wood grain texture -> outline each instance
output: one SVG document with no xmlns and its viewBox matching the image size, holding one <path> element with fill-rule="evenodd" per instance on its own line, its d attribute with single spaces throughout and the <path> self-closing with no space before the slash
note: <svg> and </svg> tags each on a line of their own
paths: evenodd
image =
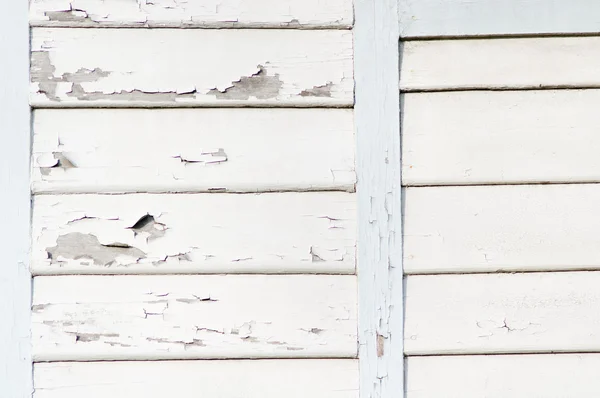
<svg viewBox="0 0 600 398">
<path fill-rule="evenodd" d="M 600 238 L 597 227 L 598 204 L 600 200 L 600 184 L 569 185 L 540 185 L 408 188 L 405 193 L 404 218 L 404 265 L 406 273 L 424 273 L 522 271 L 600 269 Z"/>
<path fill-rule="evenodd" d="M 450 398 L 503 398 L 507 397 L 522 398 L 558 398 L 573 397 L 592 398 L 600 395 L 600 384 L 597 377 L 600 364 L 600 354 L 558 354 L 556 355 L 518 355 L 422 357 L 408 357 L 406 398 L 435 398 L 439 397 Z"/>
<path fill-rule="evenodd" d="M 353 106 L 352 32 L 337 30 L 298 31 L 290 30 L 268 30 L 142 29 L 54 29 L 34 28 L 32 35 L 31 103 L 35 107 L 64 107 L 125 106 L 129 107 L 242 106 Z"/>
<path fill-rule="evenodd" d="M 600 352 L 600 315 L 597 309 L 600 304 L 600 272 L 561 272 L 557 273 L 532 273 L 510 274 L 411 276 L 407 278 L 406 289 L 405 354 L 410 355 L 566 352 Z"/>
<path fill-rule="evenodd" d="M 397 15 L 398 2 L 394 0 L 356 0 L 355 5 L 356 24 L 354 28 L 355 44 L 356 103 L 355 109 L 357 164 L 358 239 L 357 255 L 358 288 L 360 315 L 359 325 L 360 393 L 361 398 L 394 398 L 401 395 L 404 387 L 403 330 L 402 216 L 402 210 L 399 96 L 396 83 L 399 78 L 399 50 L 398 45 L 399 29 Z"/>
<path fill-rule="evenodd" d="M 328 359 L 326 360 L 238 360 L 216 361 L 189 361 L 64 363 L 39 363 L 35 365 L 35 391 L 34 398 L 101 398 L 112 397 L 116 398 L 129 397 L 160 398 L 174 396 L 181 398 L 196 398 L 200 396 L 228 398 L 278 398 L 282 397 L 297 398 L 311 397 L 318 398 L 358 398 L 358 364 L 356 360 L 344 360 Z"/>
<path fill-rule="evenodd" d="M 275 275 L 239 275 L 183 276 L 162 275 L 158 276 L 66 276 L 38 277 L 34 279 L 33 312 L 32 316 L 33 356 L 35 361 L 156 360 L 161 359 L 334 357 L 353 358 L 357 355 L 356 316 L 356 280 L 355 276 L 309 275 L 279 276 Z"/>
<path fill-rule="evenodd" d="M 600 149 L 600 138 L 597 133 L 600 128 L 600 120 L 595 104 L 600 102 L 600 90 L 541 90 L 543 91 L 468 92 L 412 93 L 403 95 L 403 122 L 402 131 L 403 153 L 403 185 L 506 184 L 548 182 L 600 182 L 600 165 L 597 160 Z"/>
<path fill-rule="evenodd" d="M 411 41 L 403 43 L 400 83 L 401 91 L 412 91 L 484 89 L 520 89 L 600 87 L 600 70 L 594 66 L 597 64 L 596 50 L 600 45 L 600 37 L 553 37 L 549 38 L 480 39 L 456 40 Z"/>
<path fill-rule="evenodd" d="M 45 109 L 35 111 L 33 153 L 33 190 L 37 193 L 156 192 L 210 192 L 216 190 L 234 192 L 333 190 L 353 191 L 355 182 L 353 116 L 352 110 L 340 109 L 185 109 L 81 109 L 55 110 Z"/>
<path fill-rule="evenodd" d="M 351 28 L 353 20 L 352 5 L 351 0 L 329 0 L 325 2 L 317 0 L 193 0 L 186 1 L 178 0 L 107 0 L 32 0 L 30 10 L 30 22 L 32 26 L 69 27 L 168 27 L 231 28 L 292 28 L 296 29 Z"/>
<path fill-rule="evenodd" d="M 27 1 L 11 1 L 3 5 L 3 15 L 0 19 L 0 53 L 2 57 L 0 64 L 0 134 L 2 138 L 2 154 L 0 158 L 0 224 L 0 250 L 2 254 L 2 260 L 0 264 L 0 397 L 15 398 L 30 398 L 32 394 L 30 328 L 31 279 L 28 269 L 30 218 L 29 162 L 30 150 L 30 110 L 27 97 L 29 45 L 29 32 L 26 21 L 27 15 Z"/>
<path fill-rule="evenodd" d="M 36 196 L 34 203 L 33 228 L 32 270 L 36 274 L 68 274 L 207 273 L 355 273 L 356 213 L 355 196 L 350 193 L 295 193 L 234 195 L 230 194 L 164 195 L 92 195 Z"/>
<path fill-rule="evenodd" d="M 508 0 L 504 1 L 492 0 L 403 0 L 398 2 L 400 7 L 401 37 L 479 36 L 498 35 L 533 35 L 595 33 L 600 32 L 600 24 L 596 17 L 600 12 L 600 4 L 592 0 L 573 0 L 566 2 L 562 0 Z"/>
</svg>

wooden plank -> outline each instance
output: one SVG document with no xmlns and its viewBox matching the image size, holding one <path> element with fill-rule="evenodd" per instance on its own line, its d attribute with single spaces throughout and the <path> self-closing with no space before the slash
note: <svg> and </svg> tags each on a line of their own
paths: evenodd
<svg viewBox="0 0 600 398">
<path fill-rule="evenodd" d="M 549 273 L 442 275 L 412 276 L 407 278 L 406 291 L 405 354 L 411 355 L 573 352 L 600 352 L 600 313 L 596 310 L 600 304 L 600 294 L 598 287 L 600 280 L 600 272 L 561 272 Z"/>
<path fill-rule="evenodd" d="M 166 195 L 133 194 L 129 195 L 91 195 L 37 196 L 34 200 L 32 266 L 34 274 L 62 274 L 215 273 L 355 273 L 355 198 L 354 194 L 329 192 L 325 193 L 294 193 L 234 195 L 230 194 Z"/>
<path fill-rule="evenodd" d="M 30 22 L 32 26 L 67 27 L 154 27 L 217 28 L 285 28 L 304 29 L 351 28 L 353 20 L 352 2 L 348 0 L 329 0 L 325 2 L 317 0 L 191 0 L 187 1 L 169 0 L 138 1 L 131 0 L 32 0 L 30 10 Z"/>
<path fill-rule="evenodd" d="M 100 106 L 155 107 L 212 106 L 353 106 L 352 35 L 350 31 L 323 30 L 307 31 L 258 29 L 254 30 L 156 29 L 56 29 L 34 28 L 32 35 L 31 103 L 35 107 Z"/>
<path fill-rule="evenodd" d="M 555 37 L 549 38 L 478 39 L 458 40 L 409 41 L 404 43 L 400 79 L 400 88 L 404 91 L 455 90 L 480 89 L 520 89 L 600 87 L 600 70 L 594 67 L 597 63 L 596 51 L 600 44 L 600 37 Z"/>
<path fill-rule="evenodd" d="M 356 360 L 330 360 L 257 360 L 195 361 L 121 362 L 63 363 L 39 363 L 35 365 L 35 391 L 34 398 L 105 398 L 111 396 L 137 398 L 159 398 L 173 396 L 180 398 L 195 398 L 200 396 L 230 398 L 278 398 L 282 397 L 297 398 L 311 397 L 318 398 L 358 398 L 358 364 Z"/>
<path fill-rule="evenodd" d="M 595 104 L 600 102 L 600 90 L 544 90 L 540 91 L 475 92 L 406 93 L 403 97 L 403 185 L 503 184 L 549 182 L 600 182 L 600 165 L 597 160 L 600 149 L 600 138 L 597 133 L 600 128 L 600 122 Z"/>
<path fill-rule="evenodd" d="M 503 398 L 507 397 L 522 398 L 542 397 L 547 398 L 582 397 L 595 397 L 600 395 L 600 383 L 598 379 L 598 369 L 600 365 L 600 354 L 560 354 L 559 355 L 461 356 L 431 357 L 408 357 L 406 398 L 432 398 L 436 397 L 455 398 Z"/>
<path fill-rule="evenodd" d="M 403 331 L 402 215 L 402 210 L 399 96 L 395 83 L 399 78 L 399 52 L 398 43 L 399 29 L 397 16 L 398 2 L 394 0 L 356 0 L 355 4 L 356 24 L 354 29 L 355 41 L 356 102 L 355 109 L 357 165 L 358 238 L 357 259 L 359 290 L 360 316 L 359 325 L 360 397 L 365 398 L 394 398 L 402 394 L 404 386 Z"/>
<path fill-rule="evenodd" d="M 337 109 L 164 109 L 157 110 L 131 109 L 95 109 L 51 110 L 35 111 L 33 154 L 33 190 L 38 193 L 153 192 L 206 192 L 221 190 L 233 192 L 327 190 L 355 190 L 353 110 Z"/>
<path fill-rule="evenodd" d="M 32 327 L 33 339 L 33 356 L 35 361 L 153 360 L 163 359 L 332 357 L 356 358 L 357 343 L 356 328 L 356 280 L 355 276 L 311 275 L 280 276 L 274 275 L 237 275 L 183 276 L 162 275 L 158 276 L 68 276 L 38 277 L 34 279 Z"/>
<path fill-rule="evenodd" d="M 404 234 L 405 273 L 489 272 L 506 271 L 580 270 L 600 268 L 600 236 L 597 231 L 598 204 L 600 200 L 600 185 L 592 184 L 574 185 L 542 185 L 408 188 L 405 193 Z"/>
<path fill-rule="evenodd" d="M 508 0 L 504 1 L 490 0 L 399 0 L 401 33 L 402 37 L 479 36 L 502 35 L 540 35 L 557 34 L 596 33 L 600 32 L 600 24 L 595 16 L 600 13 L 600 4 L 592 0 L 572 0 L 567 2 L 560 0 Z"/>
<path fill-rule="evenodd" d="M 29 160 L 30 150 L 30 110 L 27 99 L 29 43 L 29 31 L 27 27 L 27 1 L 11 1 L 3 5 L 3 12 L 0 21 L 0 53 L 2 57 L 0 64 L 0 112 L 2 144 L 2 156 L 0 156 L 0 205 L 2 209 L 0 213 L 0 250 L 2 254 L 2 261 L 0 265 L 0 397 L 21 398 L 30 398 L 32 392 L 30 330 L 31 279 L 28 269 L 29 262 L 30 222 Z"/>
</svg>

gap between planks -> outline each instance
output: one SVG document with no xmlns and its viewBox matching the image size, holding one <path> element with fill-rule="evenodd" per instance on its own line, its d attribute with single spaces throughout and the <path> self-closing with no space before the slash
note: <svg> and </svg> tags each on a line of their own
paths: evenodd
<svg viewBox="0 0 600 398">
<path fill-rule="evenodd" d="M 452 92 L 467 92 L 472 91 L 495 92 L 518 91 L 540 91 L 563 90 L 595 90 L 600 89 L 600 84 L 594 85 L 543 85 L 539 86 L 507 87 L 476 87 L 472 86 L 453 88 L 443 88 L 421 89 L 405 89 L 399 88 L 400 94 L 427 93 Z"/>
<path fill-rule="evenodd" d="M 430 41 L 434 40 L 439 41 L 462 40 L 483 39 L 487 40 L 502 39 L 538 38 L 567 37 L 565 38 L 572 37 L 576 38 L 579 37 L 593 37 L 600 36 L 600 31 L 596 32 L 583 32 L 579 33 L 565 32 L 541 33 L 528 33 L 516 34 L 512 33 L 500 34 L 502 33 L 494 34 L 480 34 L 458 35 L 449 35 L 451 36 L 441 35 L 415 36 L 400 36 L 400 42 L 417 41 Z"/>
<path fill-rule="evenodd" d="M 246 30 L 256 29 L 267 30 L 277 30 L 281 29 L 288 30 L 352 30 L 354 25 L 309 24 L 311 25 L 291 24 L 250 23 L 226 23 L 220 22 L 191 25 L 183 25 L 176 23 L 171 24 L 167 23 L 116 23 L 104 22 L 91 25 L 82 25 L 81 23 L 73 22 L 39 21 L 31 21 L 29 25 L 32 28 L 58 28 L 71 29 L 75 28 L 88 29 L 183 29 L 191 29 L 223 30 L 227 29 Z"/>
</svg>

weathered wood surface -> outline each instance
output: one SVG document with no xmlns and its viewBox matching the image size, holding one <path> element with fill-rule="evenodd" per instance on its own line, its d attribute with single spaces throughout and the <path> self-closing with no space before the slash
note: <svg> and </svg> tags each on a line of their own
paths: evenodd
<svg viewBox="0 0 600 398">
<path fill-rule="evenodd" d="M 283 193 L 235 195 L 231 194 L 161 195 L 136 194 L 128 195 L 90 195 L 36 196 L 34 203 L 33 228 L 32 269 L 35 274 L 58 274 L 79 273 L 107 274 L 169 273 L 355 273 L 356 213 L 355 197 L 352 193 Z"/>
<path fill-rule="evenodd" d="M 2 257 L 0 264 L 0 397 L 13 398 L 31 398 L 32 388 L 32 374 L 30 333 L 31 276 L 28 271 L 30 235 L 30 207 L 29 170 L 30 140 L 30 110 L 27 96 L 29 45 L 29 31 L 27 25 L 27 1 L 10 1 L 2 4 L 3 12 L 0 25 L 0 93 L 0 135 L 2 139 L 0 162 L 0 205 L 2 209 L 0 213 L 0 250 Z"/>
<path fill-rule="evenodd" d="M 356 327 L 356 280 L 355 276 L 313 275 L 205 275 L 155 276 L 56 276 L 35 278 L 32 315 L 33 355 L 35 361 L 106 360 L 139 360 L 221 358 L 356 357 L 357 344 Z"/>
<path fill-rule="evenodd" d="M 600 3 L 593 0 L 504 0 L 404 0 L 399 1 L 401 34 L 404 37 L 476 36 L 503 35 L 535 35 L 593 33 L 600 33 L 600 23 L 597 17 L 600 12 Z"/>
<path fill-rule="evenodd" d="M 356 103 L 355 107 L 357 166 L 358 180 L 357 189 L 358 223 L 357 257 L 359 313 L 360 398 L 395 398 L 401 396 L 404 385 L 403 334 L 402 214 L 402 202 L 399 97 L 396 83 L 399 77 L 399 64 L 397 0 L 356 0 L 355 4 L 356 24 L 354 29 L 355 43 Z"/>
<path fill-rule="evenodd" d="M 600 152 L 600 119 L 596 105 L 600 100 L 600 90 L 543 90 L 539 91 L 474 92 L 411 93 L 403 95 L 403 122 L 402 131 L 403 153 L 403 185 L 503 184 L 547 182 L 600 182 L 600 164 L 597 157 Z"/>
<path fill-rule="evenodd" d="M 404 269 L 406 273 L 422 273 L 520 271 L 600 269 L 600 235 L 598 231 L 598 204 L 600 200 L 600 184 L 568 184 L 564 185 L 535 185 L 408 188 L 405 192 L 404 223 Z"/>
<path fill-rule="evenodd" d="M 600 354 L 557 354 L 555 355 L 515 355 L 422 357 L 409 357 L 407 361 L 407 379 L 406 398 L 484 398 L 551 398 L 582 397 L 591 398 L 600 396 L 600 382 L 598 378 L 598 370 L 600 366 Z"/>
<path fill-rule="evenodd" d="M 99 106 L 157 107 L 196 106 L 353 106 L 352 31 L 322 30 L 306 31 L 257 29 L 253 30 L 159 29 L 56 29 L 34 28 L 32 34 L 31 102 L 34 107 Z"/>
<path fill-rule="evenodd" d="M 82 363 L 39 363 L 34 366 L 35 391 L 34 398 L 104 398 L 108 397 L 151 398 L 175 397 L 180 398 L 214 397 L 229 398 L 279 398 L 283 397 L 296 398 L 358 398 L 358 364 L 355 359 L 304 360 L 238 360 L 214 361 L 104 362 Z"/>
<path fill-rule="evenodd" d="M 598 64 L 597 50 L 600 46 L 600 37 L 554 37 L 548 38 L 479 39 L 455 40 L 410 41 L 403 43 L 400 81 L 400 88 L 404 91 L 455 90 L 478 89 L 520 89 L 600 87 L 600 69 L 594 67 Z"/>
<path fill-rule="evenodd" d="M 555 273 L 526 273 L 510 274 L 409 276 L 406 283 L 405 350 L 406 355 L 506 353 L 573 352 L 600 352 L 600 289 L 600 272 L 559 272 Z M 569 253 L 577 252 L 574 247 Z"/>
<path fill-rule="evenodd" d="M 171 0 L 32 0 L 30 10 L 30 22 L 32 26 L 71 27 L 189 27 L 212 28 L 289 28 L 300 29 L 333 28 L 350 28 L 353 20 L 352 0 L 328 0 L 324 2 L 317 0 Z"/>
<path fill-rule="evenodd" d="M 208 192 L 216 190 L 239 192 L 310 190 L 355 190 L 353 112 L 345 109 L 212 109 L 76 109 L 62 110 L 40 109 L 35 112 L 33 152 L 33 190 L 37 193 L 156 192 Z"/>
</svg>

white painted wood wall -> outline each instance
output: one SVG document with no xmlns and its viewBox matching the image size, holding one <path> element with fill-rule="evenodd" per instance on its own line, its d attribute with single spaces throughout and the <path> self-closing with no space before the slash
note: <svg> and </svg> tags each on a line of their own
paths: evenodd
<svg viewBox="0 0 600 398">
<path fill-rule="evenodd" d="M 598 370 L 600 323 L 598 318 L 600 265 L 600 237 L 597 226 L 600 196 L 599 119 L 596 105 L 600 96 L 600 78 L 596 55 L 600 46 L 597 1 L 400 0 L 402 48 L 400 87 L 402 94 L 402 171 L 404 191 L 404 268 L 406 276 L 404 353 L 406 357 L 406 398 L 600 397 Z"/>
<path fill-rule="evenodd" d="M 273 398 L 277 397 L 358 398 L 355 149 L 354 139 L 353 8 L 351 0 L 176 1 L 32 0 L 29 12 L 32 29 L 30 102 L 33 107 L 32 179 L 33 201 L 31 270 L 33 274 L 32 332 L 35 398 L 143 398 L 174 397 Z"/>
</svg>

